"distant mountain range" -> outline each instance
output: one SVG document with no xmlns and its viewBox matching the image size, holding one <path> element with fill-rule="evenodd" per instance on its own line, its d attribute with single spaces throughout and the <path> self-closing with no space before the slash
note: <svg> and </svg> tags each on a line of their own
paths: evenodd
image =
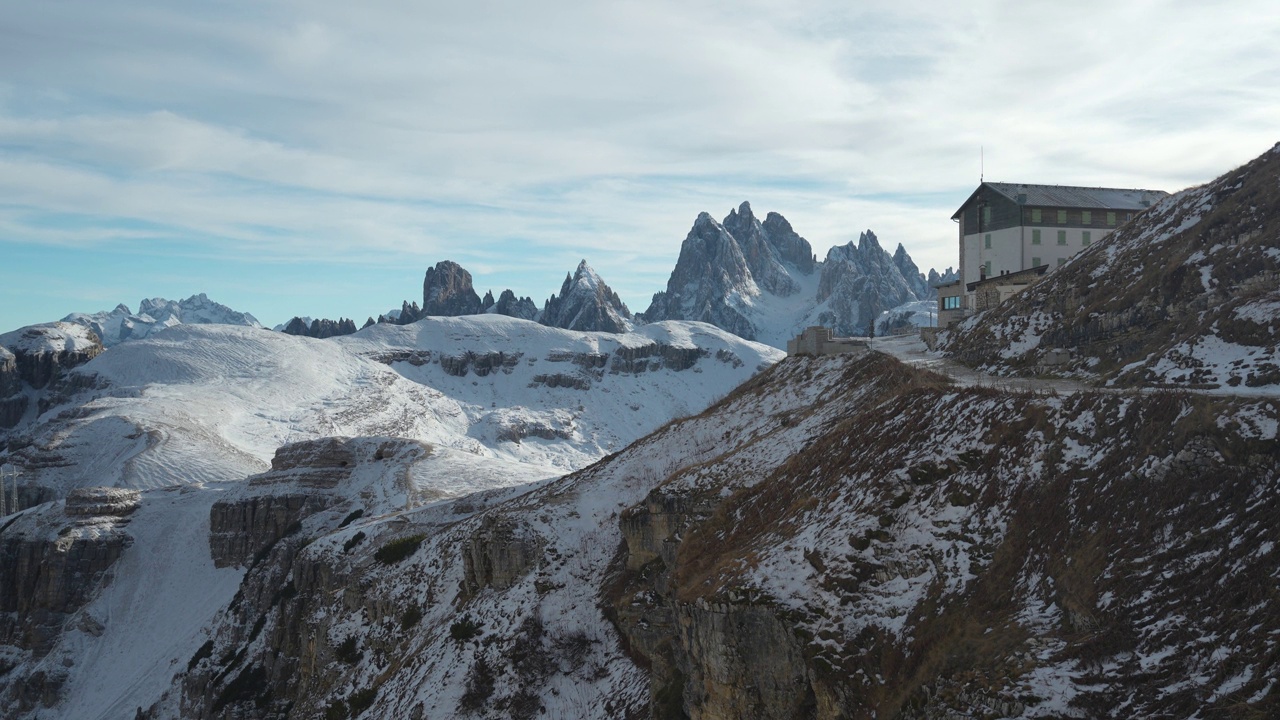
<svg viewBox="0 0 1280 720">
<path fill-rule="evenodd" d="M 443 260 L 426 271 L 421 302 L 405 300 L 400 307 L 358 325 L 354 319 L 295 317 L 274 329 L 290 334 L 321 339 L 355 333 L 359 328 L 381 323 L 407 325 L 423 318 L 495 314 L 533 321 L 549 327 L 586 332 L 625 333 L 642 324 L 666 320 L 703 321 L 740 336 L 780 348 L 806 326 L 818 324 L 832 327 L 838 335 L 866 335 L 908 325 L 927 323 L 932 312 L 933 284 L 954 279 L 954 272 L 922 274 L 901 243 L 892 255 L 882 249 L 874 232 L 867 230 L 854 242 L 831 248 L 823 261 L 818 261 L 809 242 L 797 233 L 783 216 L 772 211 L 760 222 L 746 201 L 719 222 L 706 212 L 699 214 L 682 245 L 679 257 L 664 290 L 655 294 L 647 311 L 635 315 L 584 258 L 540 307 L 529 297 L 518 297 L 511 289 L 478 295 L 471 274 L 456 262 Z M 182 324 L 222 324 L 262 327 L 255 317 L 212 301 L 203 293 L 178 301 L 156 298 L 142 300 L 136 313 L 123 303 L 110 311 L 70 314 L 63 320 L 91 329 L 107 348 Z"/>
<path fill-rule="evenodd" d="M 401 308 L 365 322 L 364 327 L 380 322 L 406 325 L 425 317 L 498 314 L 535 321 L 550 327 L 583 331 L 626 332 L 637 324 L 667 320 L 694 320 L 712 324 L 740 336 L 780 348 L 807 325 L 824 324 L 842 335 L 862 335 L 926 321 L 936 294 L 931 285 L 955 279 L 953 272 L 922 274 L 900 243 L 892 256 L 881 248 L 873 231 L 862 232 L 858 242 L 832 248 L 824 261 L 818 261 L 809 242 L 797 233 L 781 214 L 770 212 L 762 223 L 745 201 L 721 222 L 702 212 L 683 242 L 679 258 L 664 291 L 655 294 L 647 311 L 635 316 L 584 259 L 539 310 L 531 298 L 519 298 L 510 290 L 504 290 L 496 302 L 491 291 L 481 298 L 474 289 L 471 273 L 453 261 L 442 261 L 426 271 L 422 303 L 405 301 Z M 355 332 L 355 322 L 345 318 L 332 321 L 296 318 L 283 328 L 285 332 L 319 338 Z"/>
</svg>

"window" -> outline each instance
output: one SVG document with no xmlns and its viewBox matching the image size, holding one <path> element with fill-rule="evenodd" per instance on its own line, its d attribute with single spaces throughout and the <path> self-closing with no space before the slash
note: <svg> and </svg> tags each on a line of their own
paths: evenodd
<svg viewBox="0 0 1280 720">
<path fill-rule="evenodd" d="M 1092 225 L 1092 215 L 1091 211 L 1085 210 L 1081 212 L 1081 224 L 1086 225 Z"/>
<path fill-rule="evenodd" d="M 1106 217 L 1106 221 L 1108 226 L 1116 226 L 1116 212 L 1107 212 Z"/>
<path fill-rule="evenodd" d="M 986 277 L 992 277 L 992 262 L 987 260 L 984 264 L 984 273 Z"/>
<path fill-rule="evenodd" d="M 1083 231 L 1082 236 L 1082 246 L 1089 246 L 1091 243 L 1091 231 Z"/>
<path fill-rule="evenodd" d="M 1031 210 L 1032 219 L 1031 217 L 1033 223 L 1042 223 L 1042 210 L 1038 208 Z"/>
<path fill-rule="evenodd" d="M 1041 257 L 1032 257 L 1032 267 L 1038 267 L 1042 265 Z"/>
<path fill-rule="evenodd" d="M 1032 245 L 1041 245 L 1041 230 L 1037 229 L 1032 229 Z"/>
<path fill-rule="evenodd" d="M 984 225 L 990 224 L 991 220 L 991 208 L 988 206 L 984 206 L 982 209 L 982 221 Z"/>
<path fill-rule="evenodd" d="M 1058 230 L 1057 233 L 1057 245 L 1067 245 L 1066 230 Z"/>
<path fill-rule="evenodd" d="M 1066 224 L 1067 220 L 1067 210 L 1057 210 L 1057 224 Z"/>
<path fill-rule="evenodd" d="M 984 249 L 991 249 L 991 233 L 986 233 L 984 237 Z"/>
<path fill-rule="evenodd" d="M 943 297 L 943 310 L 952 310 L 959 309 L 961 300 L 960 296 Z"/>
</svg>

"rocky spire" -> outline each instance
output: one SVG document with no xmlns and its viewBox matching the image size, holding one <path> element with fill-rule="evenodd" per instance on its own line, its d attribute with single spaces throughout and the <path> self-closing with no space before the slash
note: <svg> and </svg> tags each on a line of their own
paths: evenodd
<svg viewBox="0 0 1280 720">
<path fill-rule="evenodd" d="M 558 296 L 553 294 L 544 306 L 539 322 L 546 326 L 585 331 L 626 332 L 630 327 L 631 314 L 616 292 L 611 289 L 587 263 L 584 258 L 571 276 L 567 273 Z"/>
<path fill-rule="evenodd" d="M 481 300 L 473 288 L 471 274 L 455 262 L 446 260 L 427 270 L 424 281 L 422 312 L 423 316 L 453 316 L 479 314 L 482 310 Z"/>
</svg>

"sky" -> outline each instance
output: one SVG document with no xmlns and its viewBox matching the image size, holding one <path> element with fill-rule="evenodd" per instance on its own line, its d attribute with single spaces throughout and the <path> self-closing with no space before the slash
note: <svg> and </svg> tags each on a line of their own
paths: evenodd
<svg viewBox="0 0 1280 720">
<path fill-rule="evenodd" d="M 0 331 L 154 297 L 178 299 L 202 292 L 271 326 L 295 316 L 366 318 L 421 298 L 423 274 L 439 260 L 454 260 L 472 272 L 478 293 L 508 288 L 541 304 L 583 258 L 638 312 L 665 286 L 685 236 L 700 211 L 721 218 L 746 199 L 758 215 L 778 211 L 823 255 L 871 228 L 890 253 L 901 242 L 923 270 L 956 265 L 956 229 L 949 217 L 984 177 L 997 181 L 1177 190 L 1208 181 L 1264 152 L 1280 139 L 1280 11 L 1274 1 L 1084 0 L 1073 3 L 798 0 L 584 2 L 176 1 L 7 1 L 0 15 Z"/>
</svg>

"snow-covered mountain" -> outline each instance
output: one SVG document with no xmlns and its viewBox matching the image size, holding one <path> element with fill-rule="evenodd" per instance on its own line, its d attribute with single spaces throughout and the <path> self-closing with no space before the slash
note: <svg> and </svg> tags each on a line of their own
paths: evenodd
<svg viewBox="0 0 1280 720">
<path fill-rule="evenodd" d="M 572 275 L 566 275 L 558 296 L 554 294 L 548 299 L 538 320 L 541 324 L 562 329 L 619 333 L 627 332 L 632 327 L 630 311 L 617 295 L 583 259 Z"/>
<path fill-rule="evenodd" d="M 901 244 L 893 256 L 884 251 L 872 231 L 863 232 L 858 243 L 832 248 L 823 262 L 815 262 L 811 247 L 780 214 L 770 212 L 761 223 L 746 201 L 720 223 L 702 212 L 682 245 L 679 258 L 665 290 L 655 294 L 644 320 L 687 319 L 712 323 L 742 337 L 781 347 L 808 325 L 828 325 L 841 335 L 865 335 L 881 315 L 905 304 L 928 300 L 934 293 Z"/>
<path fill-rule="evenodd" d="M 92 329 L 98 336 L 105 347 L 111 347 L 125 341 L 144 338 L 166 328 L 181 324 L 222 324 L 261 327 L 260 323 L 250 314 L 237 311 L 209 299 L 206 294 L 200 293 L 179 301 L 157 298 L 143 299 L 136 314 L 127 305 L 121 304 L 111 311 L 102 311 L 90 314 L 72 313 L 62 321 L 80 324 Z"/>
<path fill-rule="evenodd" d="M 26 589 L 0 598 L 0 656 L 11 669 L 0 681 L 7 716 L 78 716 L 91 711 L 111 716 L 151 704 L 207 638 L 207 629 L 235 594 L 245 571 L 220 564 L 256 537 L 286 528 L 292 513 L 339 504 L 344 517 L 357 504 L 371 517 L 446 498 L 537 482 L 589 465 L 676 417 L 694 413 L 782 357 L 781 353 L 701 323 L 654 323 L 627 333 L 568 331 L 492 314 L 423 320 L 410 325 L 383 324 L 324 341 L 242 326 L 181 324 L 153 337 L 121 344 L 104 353 L 86 327 L 67 322 L 1 336 L 0 381 L 28 404 L 11 430 L 0 431 L 0 459 L 21 467 L 23 519 L 0 535 L 0 582 Z M 57 357 L 70 351 L 86 356 L 30 376 L 23 359 Z M 59 584 L 48 586 L 25 574 L 42 565 Z M 227 503 L 258 504 L 259 510 L 218 514 Z M 235 518 L 256 518 L 267 525 L 236 531 Z M 227 540 L 210 563 L 210 534 Z M 97 586 L 109 571 L 115 578 L 106 590 Z"/>
</svg>

